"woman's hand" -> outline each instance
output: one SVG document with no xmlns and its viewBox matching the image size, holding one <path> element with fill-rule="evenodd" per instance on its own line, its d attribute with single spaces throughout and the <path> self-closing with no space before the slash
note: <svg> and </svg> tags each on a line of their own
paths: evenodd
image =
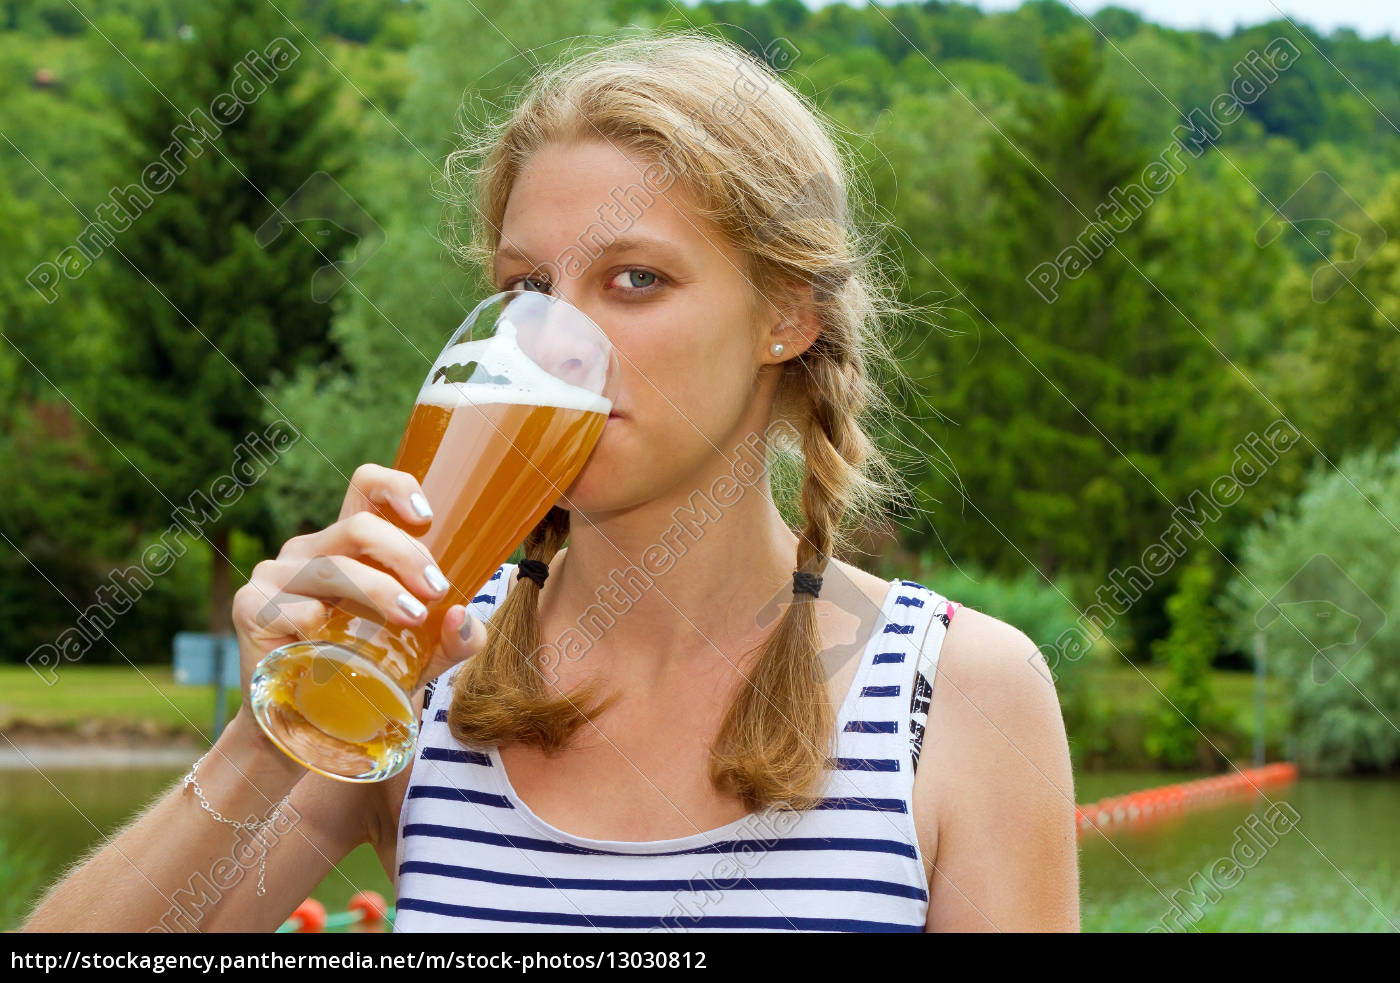
<svg viewBox="0 0 1400 983">
<path fill-rule="evenodd" d="M 389 626 L 417 626 L 425 620 L 428 605 L 441 601 L 450 587 L 431 555 L 418 539 L 432 523 L 431 507 L 413 475 L 374 464 L 363 464 L 355 471 L 336 522 L 317 532 L 288 539 L 275 558 L 259 563 L 233 600 L 233 621 L 239 644 L 244 696 L 255 666 L 269 652 L 294 641 L 315 639 L 337 606 Z M 419 685 L 479 649 L 485 638 L 485 629 L 475 618 L 464 639 L 460 630 L 467 619 L 465 606 L 455 605 L 444 615 L 439 643 L 419 680 Z"/>
<path fill-rule="evenodd" d="M 330 869 L 360 843 L 371 841 L 385 855 L 385 838 L 394 836 L 386 789 L 381 785 L 339 782 L 308 771 L 272 745 L 252 718 L 247 686 L 258 660 L 282 644 L 317 637 L 336 605 L 371 616 L 381 623 L 406 626 L 422 624 L 427 604 L 441 601 L 449 588 L 416 536 L 430 526 L 431 513 L 414 476 L 371 464 L 356 470 L 337 521 L 322 531 L 288 540 L 275 559 L 261 562 L 233 600 L 233 619 L 239 645 L 245 699 L 239 713 L 198 765 L 199 794 L 181 783 L 51 890 L 24 926 L 33 932 L 78 929 L 240 931 L 273 931 Z M 210 815 L 210 808 L 239 821 L 278 816 L 278 838 L 266 856 L 246 863 L 233 828 Z M 458 604 L 444 614 L 442 642 L 428 671 L 470 655 L 486 637 L 483 625 L 460 637 L 466 609 Z M 191 895 L 194 886 L 236 866 L 245 872 L 218 892 Z M 274 812 L 285 795 L 285 809 Z"/>
<path fill-rule="evenodd" d="M 454 605 L 445 615 L 438 646 L 430 657 L 410 695 L 414 696 L 428 683 L 458 663 L 478 653 L 485 645 L 487 634 L 485 625 L 478 619 L 469 615 L 464 605 Z"/>
</svg>

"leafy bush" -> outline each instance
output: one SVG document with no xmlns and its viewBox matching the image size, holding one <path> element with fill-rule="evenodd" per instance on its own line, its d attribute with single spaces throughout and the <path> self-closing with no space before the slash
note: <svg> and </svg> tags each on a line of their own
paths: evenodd
<svg viewBox="0 0 1400 983">
<path fill-rule="evenodd" d="M 1214 577 L 1209 560 L 1204 553 L 1198 555 L 1183 572 L 1176 591 L 1166 604 L 1171 625 L 1170 634 L 1153 646 L 1154 658 L 1170 668 L 1170 680 L 1163 694 L 1162 705 L 1150 723 L 1144 742 L 1148 753 L 1165 764 L 1181 767 L 1211 763 L 1214 757 L 1208 737 L 1218 726 L 1218 712 L 1211 688 L 1211 664 L 1220 648 L 1218 617 L 1211 604 Z"/>
<path fill-rule="evenodd" d="M 929 580 L 922 581 L 951 600 L 982 611 L 1018 628 L 1043 648 L 1053 645 L 1064 632 L 1076 628 L 1077 615 L 1067 587 L 1050 583 L 1033 571 L 1027 571 L 1014 578 L 976 573 L 965 567 L 961 569 L 948 567 L 929 573 Z"/>
<path fill-rule="evenodd" d="M 1400 447 L 1386 454 L 1368 450 L 1311 474 L 1298 498 L 1285 510 L 1269 513 L 1244 536 L 1238 575 L 1227 588 L 1225 600 L 1235 641 L 1248 652 L 1261 633 L 1269 672 L 1289 680 L 1293 732 L 1302 764 L 1321 771 L 1373 770 L 1400 765 L 1400 732 L 1393 722 L 1400 718 L 1400 618 L 1394 616 L 1400 593 Z"/>
</svg>

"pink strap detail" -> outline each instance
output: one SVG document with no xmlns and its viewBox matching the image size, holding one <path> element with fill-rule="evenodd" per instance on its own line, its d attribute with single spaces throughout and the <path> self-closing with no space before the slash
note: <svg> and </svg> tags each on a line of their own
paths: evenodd
<svg viewBox="0 0 1400 983">
<path fill-rule="evenodd" d="M 948 601 L 947 604 L 947 612 L 946 612 L 950 622 L 958 609 L 961 607 L 961 604 L 956 602 Z"/>
</svg>

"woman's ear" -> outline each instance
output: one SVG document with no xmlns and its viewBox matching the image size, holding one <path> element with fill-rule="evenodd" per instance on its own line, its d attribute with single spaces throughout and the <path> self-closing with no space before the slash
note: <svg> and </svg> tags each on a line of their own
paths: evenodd
<svg viewBox="0 0 1400 983">
<path fill-rule="evenodd" d="M 812 285 L 808 283 L 793 284 L 776 295 L 769 312 L 768 329 L 763 340 L 763 351 L 759 354 L 765 365 L 784 362 L 805 352 L 817 339 L 821 332 Z"/>
</svg>

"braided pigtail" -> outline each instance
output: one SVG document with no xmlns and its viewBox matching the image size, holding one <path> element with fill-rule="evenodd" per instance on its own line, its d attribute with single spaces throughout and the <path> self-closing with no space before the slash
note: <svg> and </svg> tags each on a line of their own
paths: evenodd
<svg viewBox="0 0 1400 983">
<path fill-rule="evenodd" d="M 542 587 L 530 579 L 521 576 L 487 624 L 487 641 L 481 652 L 465 662 L 455 676 L 447 720 L 451 734 L 464 744 L 489 745 L 520 740 L 547 750 L 557 750 L 585 720 L 600 713 L 605 704 L 594 705 L 596 695 L 589 686 L 574 694 L 560 695 L 549 686 L 541 659 L 539 600 Z M 523 543 L 524 559 L 548 564 L 563 546 L 569 531 L 569 511 L 554 506 L 531 531 Z"/>
<path fill-rule="evenodd" d="M 738 796 L 753 809 L 779 801 L 792 808 L 808 808 L 816 803 L 828 761 L 834 754 L 835 714 L 821 660 L 822 641 L 813 594 L 798 591 L 770 636 L 723 723 L 711 753 L 710 775 L 716 786 Z M 802 454 L 806 464 L 801 495 L 805 523 L 797 548 L 797 571 L 820 576 L 833 552 L 844 545 L 843 517 L 872 445 L 857 422 L 863 404 L 864 376 L 859 361 L 831 357 L 835 342 L 818 341 L 825 351 L 808 352 L 788 366 L 807 403 L 807 423 L 802 432 Z"/>
</svg>

